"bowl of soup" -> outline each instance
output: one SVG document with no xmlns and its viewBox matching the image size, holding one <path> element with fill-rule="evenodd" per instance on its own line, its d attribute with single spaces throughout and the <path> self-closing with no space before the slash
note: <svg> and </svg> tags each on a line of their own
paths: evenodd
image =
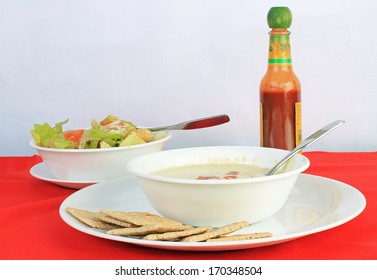
<svg viewBox="0 0 377 280">
<path fill-rule="evenodd" d="M 300 174 L 308 168 L 310 164 L 309 160 L 302 154 L 297 154 L 271 176 L 266 176 L 267 171 L 290 151 L 269 148 L 246 146 L 211 146 L 209 147 L 198 147 L 167 150 L 141 156 L 130 161 L 127 166 L 128 171 L 136 177 L 137 181 L 151 204 L 161 215 L 190 225 L 201 226 L 205 225 L 218 226 L 244 220 L 253 223 L 266 219 L 274 215 L 285 203 L 292 189 Z"/>
</svg>

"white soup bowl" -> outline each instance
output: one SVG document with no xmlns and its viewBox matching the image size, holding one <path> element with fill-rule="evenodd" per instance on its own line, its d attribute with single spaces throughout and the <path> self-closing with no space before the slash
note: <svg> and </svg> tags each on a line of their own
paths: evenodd
<svg viewBox="0 0 377 280">
<path fill-rule="evenodd" d="M 156 175 L 155 172 L 179 166 L 187 166 L 197 164 L 220 163 L 251 164 L 261 167 L 270 168 L 286 155 L 289 151 L 269 148 L 245 146 L 209 146 L 168 150 L 141 156 L 130 161 L 127 168 L 130 173 L 135 175 L 138 183 L 142 188 L 151 205 L 163 216 L 194 226 L 210 225 L 215 227 L 244 220 L 254 223 L 270 217 L 276 213 L 285 203 L 299 175 L 309 167 L 310 163 L 308 159 L 301 154 L 296 155 L 283 167 L 285 170 L 270 176 L 253 177 L 241 179 L 219 180 L 205 180 L 174 178 Z"/>
</svg>

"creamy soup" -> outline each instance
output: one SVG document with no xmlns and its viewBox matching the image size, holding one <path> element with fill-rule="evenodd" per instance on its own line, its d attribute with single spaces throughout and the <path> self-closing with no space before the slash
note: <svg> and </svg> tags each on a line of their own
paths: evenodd
<svg viewBox="0 0 377 280">
<path fill-rule="evenodd" d="M 265 175 L 269 169 L 260 167 L 256 165 L 246 164 L 236 164 L 229 163 L 225 164 L 197 164 L 174 167 L 157 171 L 153 173 L 155 175 L 174 178 L 190 179 L 205 180 L 221 180 L 238 179 L 256 177 Z"/>
</svg>

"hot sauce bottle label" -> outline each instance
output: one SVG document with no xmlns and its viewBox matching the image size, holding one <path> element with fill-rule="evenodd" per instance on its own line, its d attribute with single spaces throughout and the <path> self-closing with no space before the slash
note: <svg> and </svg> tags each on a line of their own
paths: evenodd
<svg viewBox="0 0 377 280">
<path fill-rule="evenodd" d="M 271 36 L 270 38 L 269 49 L 269 55 L 268 62 L 269 64 L 282 65 L 291 65 L 292 61 L 291 58 L 291 54 L 290 39 L 288 35 L 284 35 L 286 36 Z"/>
<path fill-rule="evenodd" d="M 302 117 L 301 110 L 301 102 L 296 102 L 295 105 L 295 128 L 296 146 L 300 144 L 302 140 Z"/>
</svg>

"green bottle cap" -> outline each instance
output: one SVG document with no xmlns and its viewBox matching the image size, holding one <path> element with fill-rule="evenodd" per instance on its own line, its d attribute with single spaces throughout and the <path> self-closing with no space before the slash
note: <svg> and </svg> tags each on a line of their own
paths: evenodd
<svg viewBox="0 0 377 280">
<path fill-rule="evenodd" d="M 267 16 L 268 26 L 271 28 L 288 28 L 291 26 L 292 18 L 292 14 L 289 8 L 287 7 L 271 7 L 269 11 Z"/>
</svg>

